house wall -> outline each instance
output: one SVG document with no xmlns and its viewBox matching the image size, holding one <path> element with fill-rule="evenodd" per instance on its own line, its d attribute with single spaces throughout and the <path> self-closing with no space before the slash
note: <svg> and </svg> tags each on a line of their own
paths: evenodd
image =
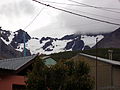
<svg viewBox="0 0 120 90">
<path fill-rule="evenodd" d="M 97 90 L 112 90 L 114 89 L 110 89 L 110 88 L 112 84 L 112 76 L 115 77 L 115 75 L 117 75 L 116 73 L 120 73 L 120 72 L 117 72 L 117 71 L 113 74 L 116 74 L 114 75 L 112 75 L 112 69 L 111 70 L 112 66 L 111 64 L 107 64 L 107 63 L 101 61 L 97 61 Z M 76 61 L 80 61 L 78 60 L 83 61 L 84 61 L 89 65 L 91 70 L 90 73 L 91 77 L 93 77 L 95 81 L 95 86 L 94 90 L 96 90 L 96 60 L 94 59 L 79 55 L 77 56 L 76 56 L 73 58 L 71 58 L 75 60 Z M 118 83 L 118 82 L 117 81 L 114 83 Z M 117 80 L 117 77 L 116 79 L 114 80 Z M 120 83 L 119 81 L 119 83 L 119 85 Z"/>
<path fill-rule="evenodd" d="M 12 90 L 12 86 L 13 84 L 20 85 L 25 85 L 25 77 L 23 76 L 9 75 L 11 76 L 1 76 L 0 79 L 0 90 Z"/>
<path fill-rule="evenodd" d="M 120 90 L 120 68 L 118 67 L 113 67 L 113 85 L 116 89 L 117 87 L 117 90 Z"/>
</svg>

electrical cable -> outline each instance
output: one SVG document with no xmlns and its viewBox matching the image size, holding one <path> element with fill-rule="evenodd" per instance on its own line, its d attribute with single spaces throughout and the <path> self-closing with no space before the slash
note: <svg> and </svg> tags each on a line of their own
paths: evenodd
<svg viewBox="0 0 120 90">
<path fill-rule="evenodd" d="M 100 15 L 87 12 L 79 10 L 71 9 L 66 7 L 58 6 L 59 7 L 60 7 L 64 9 L 75 11 L 85 13 L 90 15 L 97 16 L 104 18 L 107 18 L 113 20 L 120 20 L 119 18 L 113 18 L 105 16 Z"/>
<path fill-rule="evenodd" d="M 87 7 L 83 5 L 73 4 L 63 3 L 50 1 L 42 0 L 42 2 L 45 2 L 50 3 L 63 5 L 74 6 L 80 6 Z"/>
<path fill-rule="evenodd" d="M 66 5 L 71 6 L 76 6 L 85 7 L 89 7 L 85 5 L 74 4 L 62 3 L 50 1 L 43 0 L 41 1 L 46 2 L 56 4 Z M 99 7 L 97 8 L 107 9 L 116 10 L 120 10 L 120 8 L 116 8 L 104 7 Z M 95 7 L 96 7 L 96 6 L 95 5 Z"/>
<path fill-rule="evenodd" d="M 87 6 L 88 7 L 92 7 L 93 8 L 102 10 L 112 12 L 116 13 L 120 13 L 120 12 L 108 9 L 95 6 L 82 3 L 72 0 L 68 0 L 70 1 L 78 4 Z"/>
<path fill-rule="evenodd" d="M 32 24 L 41 13 L 44 9 L 46 7 L 43 7 L 33 19 L 24 29 L 25 30 Z"/>
<path fill-rule="evenodd" d="M 102 22 L 113 25 L 118 26 L 120 26 L 120 24 L 118 23 L 111 22 L 99 19 L 91 17 L 84 15 L 79 14 L 71 11 L 66 10 L 56 7 L 52 6 L 48 4 L 46 4 L 36 0 L 32 0 L 42 5 L 53 8 L 57 10 L 58 10 L 68 13 L 78 16 L 82 17 L 96 21 Z"/>
</svg>

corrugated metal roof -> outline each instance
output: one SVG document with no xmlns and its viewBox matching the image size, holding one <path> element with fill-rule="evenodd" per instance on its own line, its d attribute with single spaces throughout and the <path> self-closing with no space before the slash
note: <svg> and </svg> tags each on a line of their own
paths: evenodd
<svg viewBox="0 0 120 90">
<path fill-rule="evenodd" d="M 100 61 L 108 63 L 114 65 L 120 65 L 120 62 L 118 61 L 107 59 L 102 58 L 98 57 L 97 56 L 97 60 Z M 94 56 L 86 54 L 80 53 L 80 55 L 85 56 L 91 58 L 96 59 L 96 56 Z"/>
<path fill-rule="evenodd" d="M 50 58 L 46 58 L 48 59 L 45 59 L 45 65 L 49 66 L 50 65 L 55 65 L 57 63 L 54 59 Z"/>
<path fill-rule="evenodd" d="M 0 68 L 2 69 L 15 70 L 16 70 L 20 68 L 27 63 L 32 60 L 37 56 L 35 55 L 31 56 L 29 56 L 17 58 L 8 59 L 0 60 Z"/>
</svg>

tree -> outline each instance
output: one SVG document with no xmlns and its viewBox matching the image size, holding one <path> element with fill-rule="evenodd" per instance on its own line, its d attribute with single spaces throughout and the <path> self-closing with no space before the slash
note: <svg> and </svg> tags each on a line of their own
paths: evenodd
<svg viewBox="0 0 120 90">
<path fill-rule="evenodd" d="M 28 72 L 28 80 L 26 81 L 27 87 L 28 90 L 47 90 L 46 83 L 45 85 L 46 79 L 45 75 L 46 76 L 47 67 L 45 66 L 43 61 L 38 57 L 37 57 L 34 64 L 33 63 L 33 68 L 32 72 Z"/>
<path fill-rule="evenodd" d="M 71 61 L 66 62 L 68 69 L 67 77 L 66 78 L 64 84 L 65 82 L 64 90 L 74 90 L 72 89 L 77 90 L 92 90 L 94 86 L 94 81 L 90 76 L 89 74 L 90 70 L 89 66 L 84 62 L 79 61 L 75 62 L 71 60 Z"/>
<path fill-rule="evenodd" d="M 72 89 L 77 90 L 92 90 L 94 86 L 94 81 L 89 75 L 90 69 L 88 65 L 84 62 L 78 61 L 74 62 L 73 60 L 65 61 L 60 62 L 55 65 L 48 68 L 41 59 L 37 58 L 38 59 L 36 63 L 34 65 L 32 72 L 29 72 L 28 75 L 27 86 L 28 90 L 47 90 L 49 88 L 51 90 L 74 90 Z"/>
</svg>

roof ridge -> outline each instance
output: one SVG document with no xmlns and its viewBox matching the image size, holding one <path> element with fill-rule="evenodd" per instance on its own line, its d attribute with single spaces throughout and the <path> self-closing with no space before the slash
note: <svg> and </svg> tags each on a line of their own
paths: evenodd
<svg viewBox="0 0 120 90">
<path fill-rule="evenodd" d="M 0 68 L 4 69 L 13 70 L 17 70 L 21 67 L 35 58 L 36 58 L 37 55 L 32 55 L 30 56 L 22 57 L 18 58 L 6 59 L 0 61 Z"/>
<path fill-rule="evenodd" d="M 35 57 L 37 55 L 33 55 L 29 56 L 21 57 L 16 58 L 4 59 L 0 60 L 0 62 L 4 62 L 11 61 L 19 60 L 21 58 L 26 58 L 34 56 Z"/>
<path fill-rule="evenodd" d="M 120 65 L 120 61 L 117 61 L 108 59 L 102 58 L 97 56 L 97 60 L 102 61 L 107 63 L 116 65 Z M 82 53 L 78 53 L 81 55 L 95 59 L 96 59 L 96 56 L 91 55 Z"/>
</svg>

